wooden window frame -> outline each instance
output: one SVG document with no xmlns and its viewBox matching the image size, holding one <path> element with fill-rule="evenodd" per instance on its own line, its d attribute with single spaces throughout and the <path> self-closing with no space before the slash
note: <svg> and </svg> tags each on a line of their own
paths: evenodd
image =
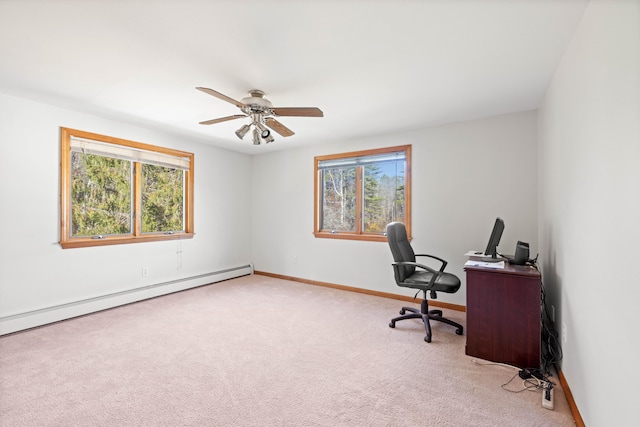
<svg viewBox="0 0 640 427">
<path fill-rule="evenodd" d="M 189 239 L 194 237 L 194 211 L 193 207 L 194 191 L 194 154 L 186 152 L 122 139 L 68 128 L 61 127 L 60 182 L 60 244 L 63 249 L 135 243 L 184 239 Z M 92 237 L 71 237 L 71 141 L 72 137 L 80 138 L 152 152 L 189 159 L 189 169 L 185 170 L 184 209 L 184 230 L 167 233 L 162 232 L 154 233 L 142 233 L 142 183 L 140 163 L 134 162 L 134 172 L 132 182 L 133 202 L 132 233 L 124 235 L 109 235 L 98 238 Z"/>
<path fill-rule="evenodd" d="M 341 231 L 336 233 L 329 231 L 320 229 L 321 214 L 322 180 L 321 175 L 322 171 L 319 168 L 319 163 L 323 161 L 347 158 L 373 156 L 388 153 L 405 151 L 405 218 L 404 222 L 409 240 L 412 240 L 411 233 L 411 145 L 399 146 L 319 156 L 314 157 L 314 237 L 322 238 L 386 242 L 386 234 L 370 233 L 366 233 L 362 231 L 362 211 L 363 207 L 362 182 L 363 174 L 361 170 L 363 166 L 357 166 L 356 179 L 356 219 L 356 232 L 351 232 Z"/>
</svg>

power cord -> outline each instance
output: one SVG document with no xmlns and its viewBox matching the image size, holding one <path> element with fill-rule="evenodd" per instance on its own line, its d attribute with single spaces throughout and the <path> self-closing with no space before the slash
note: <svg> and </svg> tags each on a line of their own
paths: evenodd
<svg viewBox="0 0 640 427">
<path fill-rule="evenodd" d="M 520 393 L 524 391 L 542 391 L 542 406 L 547 409 L 554 410 L 554 391 L 553 389 L 556 384 L 551 380 L 549 375 L 544 373 L 541 369 L 533 368 L 523 369 L 504 363 L 484 362 L 480 362 L 475 359 L 471 359 L 473 363 L 481 365 L 495 365 L 515 369 L 517 372 L 513 375 L 509 381 L 501 385 L 502 389 L 511 393 Z M 507 388 L 517 376 L 522 380 L 522 389 L 518 390 Z"/>
<path fill-rule="evenodd" d="M 562 350 L 555 324 L 548 312 L 546 301 L 546 292 L 543 281 L 541 284 L 541 323 L 542 327 L 541 336 L 541 348 L 542 352 L 541 357 L 542 368 L 545 373 L 549 374 L 552 366 L 558 371 L 558 364 L 563 357 Z"/>
<path fill-rule="evenodd" d="M 550 392 L 555 384 L 552 380 L 539 369 L 522 369 L 515 374 L 514 374 L 512 378 L 501 386 L 506 391 L 514 393 L 519 393 L 525 391 L 534 391 L 547 390 Z M 506 387 L 517 377 L 520 377 L 523 381 L 523 388 L 520 390 L 512 390 Z"/>
</svg>

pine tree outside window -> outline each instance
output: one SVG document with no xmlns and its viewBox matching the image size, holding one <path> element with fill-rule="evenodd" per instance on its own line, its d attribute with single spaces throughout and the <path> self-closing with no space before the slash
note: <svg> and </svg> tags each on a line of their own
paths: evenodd
<svg viewBox="0 0 640 427">
<path fill-rule="evenodd" d="M 410 187 L 410 169 L 411 145 L 315 157 L 315 186 L 314 233 L 316 237 L 381 241 L 386 241 L 385 230 L 388 223 L 394 221 L 404 222 L 410 237 Z"/>
<path fill-rule="evenodd" d="M 184 152 L 66 128 L 61 128 L 61 219 L 60 244 L 64 248 L 107 245 L 161 240 L 193 238 L 193 154 Z"/>
</svg>

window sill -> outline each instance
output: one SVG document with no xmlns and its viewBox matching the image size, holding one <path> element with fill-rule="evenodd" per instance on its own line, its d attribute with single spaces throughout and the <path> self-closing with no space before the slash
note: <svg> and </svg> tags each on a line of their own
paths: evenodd
<svg viewBox="0 0 640 427">
<path fill-rule="evenodd" d="M 171 240 L 192 239 L 196 233 L 175 233 L 173 234 L 154 234 L 138 236 L 111 236 L 100 239 L 86 238 L 75 238 L 59 242 L 61 246 L 64 249 L 85 247 L 102 246 L 136 243 Z"/>
<path fill-rule="evenodd" d="M 374 234 L 359 234 L 344 232 L 333 233 L 329 232 L 315 232 L 314 235 L 317 238 L 339 239 L 346 240 L 376 241 L 377 242 L 387 242 L 386 235 Z"/>
</svg>

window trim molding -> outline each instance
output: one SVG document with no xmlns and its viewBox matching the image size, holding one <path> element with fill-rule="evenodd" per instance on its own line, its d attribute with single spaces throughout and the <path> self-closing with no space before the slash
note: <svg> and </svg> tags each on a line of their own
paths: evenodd
<svg viewBox="0 0 640 427">
<path fill-rule="evenodd" d="M 157 241 L 189 239 L 194 237 L 194 211 L 193 207 L 194 191 L 194 154 L 178 150 L 151 145 L 69 128 L 61 127 L 60 133 L 60 244 L 63 249 Z M 125 235 L 112 235 L 97 239 L 92 237 L 71 237 L 70 233 L 71 227 L 71 137 L 81 138 L 153 152 L 189 159 L 190 166 L 189 170 L 185 170 L 185 203 L 184 231 L 169 233 L 141 233 L 141 171 L 136 171 L 133 176 L 132 187 L 134 204 L 133 208 L 135 212 L 132 227 L 132 233 Z"/>
<path fill-rule="evenodd" d="M 411 145 L 400 146 L 388 147 L 343 153 L 320 156 L 314 156 L 314 229 L 313 234 L 317 238 L 387 242 L 386 235 L 374 234 L 368 234 L 360 232 L 342 232 L 334 233 L 327 231 L 320 230 L 320 205 L 321 186 L 322 182 L 321 177 L 321 171 L 318 167 L 320 162 L 330 160 L 353 157 L 360 157 L 376 155 L 392 152 L 405 151 L 405 220 L 404 222 L 407 233 L 408 239 L 411 240 Z M 357 215 L 360 216 L 361 203 L 357 201 Z M 361 193 L 361 185 L 356 185 L 356 192 Z M 356 197 L 362 198 L 360 193 Z M 357 180 L 362 179 L 357 176 Z"/>
</svg>

